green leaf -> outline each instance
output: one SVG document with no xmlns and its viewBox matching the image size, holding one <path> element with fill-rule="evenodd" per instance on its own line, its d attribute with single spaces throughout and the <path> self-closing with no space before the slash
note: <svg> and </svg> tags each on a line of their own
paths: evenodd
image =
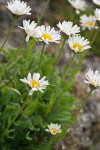
<svg viewBox="0 0 100 150">
<path fill-rule="evenodd" d="M 6 105 L 6 110 L 10 110 L 15 109 L 15 107 L 11 105 Z"/>
<path fill-rule="evenodd" d="M 30 141 L 32 140 L 32 137 L 30 135 L 31 131 L 28 131 L 26 135 L 26 139 Z"/>
<path fill-rule="evenodd" d="M 8 124 L 12 123 L 11 122 L 11 116 L 9 116 L 8 119 Z"/>
<path fill-rule="evenodd" d="M 48 118 L 49 122 L 54 122 L 58 121 L 61 122 L 65 122 L 69 120 L 70 120 L 71 116 L 71 114 L 70 113 L 66 111 L 61 111 L 63 112 L 60 112 L 56 114 L 49 114 Z"/>
<path fill-rule="evenodd" d="M 33 122 L 32 120 L 33 124 L 34 125 L 41 125 L 43 120 L 41 116 L 37 115 L 35 116 L 33 116 Z"/>
<path fill-rule="evenodd" d="M 56 100 L 56 96 L 53 94 L 50 99 L 50 101 L 47 108 L 46 112 L 46 116 L 50 111 L 51 113 L 51 110 Z"/>
<path fill-rule="evenodd" d="M 9 87 L 6 87 L 7 89 L 15 92 L 20 95 L 22 94 L 17 90 L 17 89 Z"/>
<path fill-rule="evenodd" d="M 3 121 L 3 123 L 6 125 L 9 121 L 10 123 L 12 119 L 17 113 L 21 112 L 21 108 L 20 104 L 16 104 L 18 103 L 14 104 L 16 103 L 12 104 L 13 105 L 7 105 L 3 112 L 1 113 L 0 117 L 0 121 L 4 120 Z"/>
<path fill-rule="evenodd" d="M 28 106 L 26 107 L 23 113 L 23 115 L 27 115 L 27 116 L 32 114 L 33 112 L 34 114 L 35 109 L 36 109 L 38 104 L 38 100 L 34 100 L 36 101 L 30 101 L 28 102 Z"/>
<path fill-rule="evenodd" d="M 28 116 L 25 116 L 25 118 L 26 118 L 29 125 L 29 129 L 32 130 L 34 130 L 34 128 L 33 124 Z"/>
<path fill-rule="evenodd" d="M 13 139 L 14 137 L 9 134 L 12 133 L 16 130 L 12 129 L 8 129 L 10 130 L 7 130 L 6 135 L 8 138 Z"/>
</svg>

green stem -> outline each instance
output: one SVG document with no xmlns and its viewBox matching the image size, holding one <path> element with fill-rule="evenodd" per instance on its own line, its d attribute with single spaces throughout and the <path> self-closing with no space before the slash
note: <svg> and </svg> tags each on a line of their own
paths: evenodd
<svg viewBox="0 0 100 150">
<path fill-rule="evenodd" d="M 40 68 L 41 67 L 41 63 L 44 51 L 45 45 L 47 44 L 44 43 L 42 48 L 40 58 L 38 68 Z"/>
<path fill-rule="evenodd" d="M 47 8 L 50 1 L 51 0 L 47 0 L 46 4 L 39 18 L 38 19 L 38 23 L 37 24 L 39 25 L 41 20 L 44 15 Z"/>
<path fill-rule="evenodd" d="M 66 70 L 66 74 L 68 71 L 71 67 L 73 63 L 74 59 L 76 55 L 76 54 L 75 52 L 69 64 L 68 65 L 67 69 Z"/>
<path fill-rule="evenodd" d="M 25 38 L 24 37 L 20 45 L 17 49 L 18 52 L 24 45 L 26 41 L 25 42 Z"/>
<path fill-rule="evenodd" d="M 76 53 L 74 53 L 74 54 L 70 62 L 71 63 L 69 63 L 67 68 L 65 68 L 65 70 L 62 76 L 62 80 L 64 80 L 68 71 L 71 67 L 73 63 L 74 59 L 76 55 Z"/>
<path fill-rule="evenodd" d="M 18 54 L 21 49 L 24 45 L 25 43 L 25 39 L 23 39 L 21 44 L 20 45 L 16 50 L 16 54 L 14 55 L 13 59 L 10 60 L 8 64 L 8 68 L 9 70 L 11 66 L 12 68 L 13 64 L 14 64 L 23 57 L 23 55 L 22 53 L 19 57 L 19 54 Z M 15 57 L 18 56 L 18 58 Z M 12 62 L 12 63 L 11 64 L 11 62 Z"/>
<path fill-rule="evenodd" d="M 70 73 L 69 77 L 68 76 L 67 83 L 69 80 L 72 80 L 75 76 L 79 70 L 81 66 L 82 62 L 88 51 L 85 51 L 80 55 L 77 66 L 74 68 L 74 70 L 72 70 L 72 72 Z M 62 77 L 63 80 L 65 79 L 65 76 Z M 74 71 L 76 72 L 73 74 Z M 71 74 L 73 74 L 72 76 Z M 76 70 L 76 71 L 75 70 Z"/>
<path fill-rule="evenodd" d="M 61 54 L 66 41 L 66 37 L 64 37 L 64 39 L 59 53 L 56 61 L 55 64 L 55 66 L 58 62 Z"/>
<path fill-rule="evenodd" d="M 100 29 L 96 30 L 90 43 L 91 47 L 92 46 L 94 42 L 99 31 L 98 30 Z"/>
<path fill-rule="evenodd" d="M 3 136 L 5 136 L 10 127 L 14 122 L 19 115 L 23 110 L 27 104 L 29 100 L 29 98 L 27 98 L 23 104 L 20 111 L 19 111 L 8 125 L 5 130 L 3 134 Z"/>
<path fill-rule="evenodd" d="M 85 31 L 84 37 L 88 39 L 89 41 L 89 38 L 90 32 L 86 30 Z"/>
<path fill-rule="evenodd" d="M 81 105 L 77 111 L 75 115 L 75 116 L 72 117 L 72 121 L 71 122 L 67 127 L 67 129 L 63 128 L 63 132 L 64 131 L 61 136 L 62 137 L 64 137 L 66 134 L 69 128 L 71 128 L 74 124 L 76 120 L 78 115 L 79 115 L 81 108 L 82 110 L 85 105 L 87 101 L 93 90 L 92 88 L 89 93 L 88 93 L 86 97 L 83 101 Z M 48 150 L 47 148 L 46 150 Z M 54 143 L 54 140 L 53 141 Z"/>
<path fill-rule="evenodd" d="M 53 137 L 51 137 L 51 140 L 46 144 L 48 145 L 46 145 L 44 150 L 51 150 L 52 141 Z"/>
<path fill-rule="evenodd" d="M 9 37 L 10 36 L 14 26 L 17 20 L 15 17 L 14 19 L 9 30 L 7 35 L 0 49 L 1 52 L 4 47 Z"/>
<path fill-rule="evenodd" d="M 93 28 L 90 32 L 89 30 L 89 34 L 87 38 L 90 42 L 91 40 L 92 35 L 93 37 L 94 30 Z"/>
<path fill-rule="evenodd" d="M 76 66 L 77 71 L 79 70 L 83 60 L 86 55 L 88 51 L 84 51 L 80 56 L 78 61 L 77 68 Z M 76 73 L 77 73 L 78 72 L 76 72 Z"/>
<path fill-rule="evenodd" d="M 74 117 L 73 115 L 72 122 L 68 125 L 67 130 L 73 126 L 81 110 L 82 109 L 83 109 L 87 101 L 91 94 L 93 90 L 92 88 L 89 93 L 88 93 L 86 97 L 83 101 L 81 105 L 77 111 L 75 115 Z"/>
</svg>

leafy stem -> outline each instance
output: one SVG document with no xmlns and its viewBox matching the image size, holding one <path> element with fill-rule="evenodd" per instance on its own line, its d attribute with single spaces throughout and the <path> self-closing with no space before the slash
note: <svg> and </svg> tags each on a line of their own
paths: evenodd
<svg viewBox="0 0 100 150">
<path fill-rule="evenodd" d="M 23 110 L 27 104 L 29 100 L 29 97 L 27 98 L 26 99 L 22 106 L 20 111 L 16 113 L 16 114 L 12 120 L 8 125 L 4 131 L 3 135 L 4 137 L 7 133 L 7 132 L 12 124 L 13 124 L 19 115 Z"/>
</svg>

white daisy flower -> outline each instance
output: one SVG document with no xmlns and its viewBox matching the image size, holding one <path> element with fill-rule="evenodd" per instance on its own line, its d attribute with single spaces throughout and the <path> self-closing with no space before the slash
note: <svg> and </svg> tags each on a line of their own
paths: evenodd
<svg viewBox="0 0 100 150">
<path fill-rule="evenodd" d="M 83 10 L 81 11 L 85 10 L 86 6 L 87 8 L 87 3 L 83 0 L 68 0 L 68 1 L 72 6 L 73 7 L 76 9 L 76 13 L 79 14 L 81 12 L 78 10 Z"/>
<path fill-rule="evenodd" d="M 96 19 L 96 20 L 100 21 L 100 9 L 95 8 L 97 9 L 94 11 Z"/>
<path fill-rule="evenodd" d="M 96 20 L 95 16 L 89 15 L 91 16 L 84 15 L 83 14 L 80 18 L 81 25 L 83 30 L 85 30 L 87 27 L 90 31 L 92 28 L 96 28 L 95 23 L 96 25 Z"/>
<path fill-rule="evenodd" d="M 40 78 L 40 74 L 38 73 L 34 73 L 32 77 L 30 72 L 29 74 L 28 72 L 28 74 L 27 78 L 21 79 L 19 80 L 27 84 L 32 88 L 29 93 L 29 95 L 32 95 L 34 91 L 38 91 L 43 92 L 44 88 L 45 90 L 48 84 L 49 86 L 49 82 L 46 80 L 45 82 L 45 77 L 46 79 L 45 75 L 42 79 L 38 79 Z"/>
<path fill-rule="evenodd" d="M 96 88 L 100 86 L 100 75 L 99 71 L 96 70 L 95 72 L 91 70 L 89 70 L 85 75 L 87 80 L 84 80 L 85 83 L 92 85 Z"/>
<path fill-rule="evenodd" d="M 18 16 L 25 15 L 23 14 L 31 15 L 30 10 L 31 12 L 31 10 L 30 6 L 27 6 L 27 3 L 22 1 L 22 2 L 19 0 L 13 0 L 9 2 L 7 2 L 8 6 L 6 6 L 12 13 Z"/>
<path fill-rule="evenodd" d="M 35 31 L 37 24 L 36 22 L 35 24 L 35 21 L 30 22 L 30 20 L 26 21 L 28 20 L 23 20 L 23 27 L 19 26 L 21 29 L 24 29 L 26 34 L 27 34 L 26 38 L 26 42 L 28 42 L 30 37 L 34 37 L 36 32 Z"/>
<path fill-rule="evenodd" d="M 38 41 L 42 41 L 46 43 L 47 44 L 51 43 L 49 42 L 59 43 L 61 38 L 61 36 L 59 32 L 57 31 L 55 31 L 54 26 L 52 29 L 50 26 L 46 26 L 42 25 L 43 26 L 38 26 L 36 29 L 36 34 L 37 34 L 36 38 L 38 38 Z"/>
<path fill-rule="evenodd" d="M 100 0 L 92 0 L 94 4 L 98 5 L 99 7 L 100 5 Z"/>
<path fill-rule="evenodd" d="M 68 21 L 68 22 L 64 20 L 62 23 L 60 21 L 57 25 L 60 30 L 61 31 L 68 35 L 68 36 L 79 33 L 80 31 L 80 27 L 76 26 L 78 25 L 73 25 L 73 22 Z"/>
<path fill-rule="evenodd" d="M 61 133 L 61 125 L 56 124 L 52 123 L 49 125 L 48 124 L 48 129 L 45 129 L 45 131 L 49 132 L 53 135 L 55 135 L 59 133 Z"/>
<path fill-rule="evenodd" d="M 72 35 L 74 36 L 70 36 L 68 40 L 68 44 L 71 49 L 74 50 L 75 53 L 78 53 L 88 49 L 91 48 L 89 44 L 90 42 L 86 39 L 85 41 L 84 37 L 82 37 L 79 35 Z"/>
</svg>

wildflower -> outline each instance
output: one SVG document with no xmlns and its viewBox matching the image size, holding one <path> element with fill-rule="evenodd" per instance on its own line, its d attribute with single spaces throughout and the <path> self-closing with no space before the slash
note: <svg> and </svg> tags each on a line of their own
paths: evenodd
<svg viewBox="0 0 100 150">
<path fill-rule="evenodd" d="M 98 5 L 99 7 L 100 5 L 100 0 L 92 0 L 94 4 Z"/>
<path fill-rule="evenodd" d="M 93 28 L 96 28 L 95 23 L 96 25 L 96 20 L 95 16 L 89 15 L 91 16 L 84 15 L 83 14 L 80 18 L 81 25 L 83 29 L 83 30 L 87 28 L 90 30 Z"/>
<path fill-rule="evenodd" d="M 99 71 L 96 70 L 95 72 L 91 70 L 89 70 L 85 75 L 87 80 L 84 80 L 84 82 L 95 87 L 96 88 L 100 86 L 100 75 Z"/>
<path fill-rule="evenodd" d="M 79 33 L 80 31 L 80 27 L 76 26 L 78 25 L 73 25 L 73 22 L 69 22 L 68 20 L 68 22 L 64 20 L 62 23 L 60 21 L 57 25 L 60 30 L 61 31 L 68 35 L 68 36 Z"/>
<path fill-rule="evenodd" d="M 72 6 L 73 7 L 76 9 L 76 13 L 79 14 L 81 12 L 78 10 L 83 10 L 81 11 L 85 10 L 86 6 L 87 8 L 87 3 L 85 1 L 81 0 L 68 0 L 69 2 Z"/>
<path fill-rule="evenodd" d="M 96 7 L 95 14 L 96 20 L 100 21 L 100 9 L 97 9 Z"/>
<path fill-rule="evenodd" d="M 27 6 L 27 3 L 22 1 L 22 2 L 19 0 L 12 0 L 11 2 L 7 2 L 8 6 L 6 6 L 12 13 L 18 16 L 25 15 L 23 14 L 31 15 L 30 10 L 31 12 L 31 10 L 30 6 Z"/>
<path fill-rule="evenodd" d="M 41 25 L 43 26 L 38 26 L 36 29 L 36 35 L 37 33 L 36 39 L 37 37 L 38 41 L 42 41 L 47 44 L 51 43 L 49 42 L 59 43 L 61 38 L 61 36 L 59 32 L 57 31 L 54 30 L 56 29 L 49 27 L 51 26 L 47 26 Z"/>
<path fill-rule="evenodd" d="M 44 88 L 45 90 L 48 84 L 49 86 L 49 82 L 46 80 L 45 82 L 45 77 L 46 79 L 45 75 L 42 79 L 38 79 L 40 78 L 40 74 L 38 73 L 34 73 L 32 78 L 31 73 L 28 73 L 28 74 L 27 78 L 21 79 L 19 80 L 27 84 L 32 88 L 29 93 L 29 95 L 32 95 L 34 91 L 38 91 L 43 92 Z"/>
<path fill-rule="evenodd" d="M 52 123 L 49 125 L 48 124 L 48 129 L 45 129 L 46 131 L 51 133 L 52 135 L 56 135 L 57 133 L 61 133 L 61 125 L 56 124 Z"/>
<path fill-rule="evenodd" d="M 26 21 L 28 20 L 23 20 L 23 27 L 18 26 L 22 29 L 24 29 L 26 34 L 27 34 L 26 38 L 26 42 L 28 42 L 30 37 L 35 36 L 35 30 L 37 25 L 38 24 L 34 22 L 36 21 L 32 21 L 30 24 L 30 20 Z"/>
<path fill-rule="evenodd" d="M 74 36 L 70 36 L 68 40 L 68 44 L 71 49 L 74 50 L 75 53 L 78 53 L 90 48 L 89 42 L 90 43 L 87 39 L 85 41 L 84 37 L 82 37 L 79 35 L 72 35 Z"/>
</svg>

